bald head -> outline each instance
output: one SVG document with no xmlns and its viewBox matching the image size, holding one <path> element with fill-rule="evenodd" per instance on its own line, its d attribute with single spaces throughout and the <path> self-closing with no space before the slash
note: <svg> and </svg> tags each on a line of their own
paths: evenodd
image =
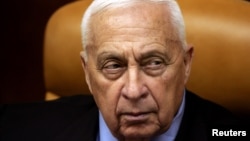
<svg viewBox="0 0 250 141">
<path fill-rule="evenodd" d="M 93 22 L 93 18 L 98 15 L 98 16 L 102 15 L 107 11 L 113 10 L 117 9 L 117 12 L 119 9 L 122 14 L 122 9 L 127 7 L 131 7 L 132 8 L 130 12 L 134 12 L 144 8 L 148 13 L 156 12 L 159 10 L 159 6 L 162 7 L 165 13 L 162 14 L 155 18 L 156 21 L 160 19 L 165 19 L 167 15 L 172 28 L 176 31 L 172 34 L 175 36 L 178 36 L 183 48 L 185 49 L 186 45 L 185 36 L 185 30 L 183 18 L 179 7 L 176 1 L 174 0 L 118 0 L 120 1 L 114 0 L 94 0 L 87 10 L 86 11 L 83 17 L 81 26 L 82 34 L 82 41 L 84 50 L 86 50 L 87 46 L 94 42 L 93 25 L 99 26 L 97 22 Z M 138 3 L 140 5 L 145 5 L 145 2 L 154 7 L 151 12 L 150 9 L 143 7 L 138 7 Z M 124 18 L 126 17 L 123 17 L 121 22 L 128 22 L 129 18 Z M 133 16 L 129 19 L 133 20 Z M 87 52 L 85 52 L 85 56 L 87 56 Z M 143 16 L 141 15 L 133 15 L 136 16 Z M 132 5 L 137 5 L 136 7 Z M 169 28 L 167 27 L 162 27 L 165 28 Z M 101 17 L 104 18 L 106 17 Z"/>
</svg>

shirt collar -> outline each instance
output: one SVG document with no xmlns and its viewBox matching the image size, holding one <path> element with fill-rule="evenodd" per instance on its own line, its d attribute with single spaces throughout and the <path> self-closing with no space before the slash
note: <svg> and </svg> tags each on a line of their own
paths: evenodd
<svg viewBox="0 0 250 141">
<path fill-rule="evenodd" d="M 166 141 L 166 140 L 170 141 L 174 141 L 175 138 L 178 132 L 182 118 L 184 113 L 185 101 L 185 91 L 184 93 L 181 105 L 178 111 L 178 112 L 174 118 L 170 127 L 166 132 L 154 138 L 153 141 Z M 97 137 L 97 141 L 118 141 L 112 134 L 106 124 L 100 111 L 99 112 L 99 132 Z"/>
<path fill-rule="evenodd" d="M 97 137 L 97 141 L 118 141 L 112 134 L 106 124 L 100 111 L 99 112 L 99 133 Z"/>
<path fill-rule="evenodd" d="M 166 132 L 154 138 L 153 141 L 174 141 L 175 138 L 178 132 L 182 119 L 184 113 L 185 101 L 185 91 L 184 93 L 181 105 L 175 117 L 174 118 L 170 127 Z"/>
</svg>

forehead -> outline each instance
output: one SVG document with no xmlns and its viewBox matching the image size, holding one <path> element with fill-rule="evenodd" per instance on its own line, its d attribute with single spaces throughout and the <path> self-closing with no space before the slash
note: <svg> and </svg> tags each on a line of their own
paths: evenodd
<svg viewBox="0 0 250 141">
<path fill-rule="evenodd" d="M 125 3 L 124 5 L 120 5 L 112 7 L 110 6 L 97 13 L 92 17 L 91 22 L 91 26 L 94 36 L 101 36 L 105 34 L 112 33 L 113 30 L 124 28 L 130 28 L 134 30 L 139 29 L 146 29 L 159 30 L 170 33 L 170 32 L 173 33 L 173 27 L 170 21 L 170 16 L 169 9 L 167 5 L 162 3 L 144 2 L 136 2 L 134 3 L 128 3 L 130 4 Z M 172 34 L 170 38 L 174 38 Z"/>
<path fill-rule="evenodd" d="M 91 31 L 89 35 L 90 38 L 88 46 L 92 49 L 102 47 L 102 44 L 106 42 L 120 42 L 120 40 L 124 41 L 125 40 L 135 42 L 142 41 L 141 44 L 147 44 L 151 42 L 161 42 L 166 45 L 168 43 L 165 41 L 174 41 L 178 40 L 178 38 L 174 31 L 175 30 L 170 20 L 170 16 L 169 9 L 167 5 L 162 3 L 142 2 L 135 2 L 137 3 L 130 4 L 120 5 L 112 7 L 111 6 L 107 7 L 94 15 L 93 16 L 90 22 Z"/>
<path fill-rule="evenodd" d="M 136 3 L 131 3 L 122 5 L 118 5 L 116 8 L 115 6 L 105 10 L 105 12 L 99 14 L 106 22 L 104 23 L 111 24 L 114 28 L 125 25 L 132 26 L 138 26 L 138 25 L 143 28 L 145 27 L 149 27 L 151 26 L 164 24 L 164 23 L 169 21 L 169 14 L 168 7 L 164 4 L 160 3 L 144 2 L 134 2 Z"/>
</svg>

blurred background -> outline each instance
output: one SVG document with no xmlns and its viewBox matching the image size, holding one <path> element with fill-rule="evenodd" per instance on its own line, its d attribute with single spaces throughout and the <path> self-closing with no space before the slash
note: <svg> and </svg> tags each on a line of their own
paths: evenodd
<svg viewBox="0 0 250 141">
<path fill-rule="evenodd" d="M 44 99 L 45 90 L 43 76 L 43 44 L 45 28 L 49 18 L 58 8 L 75 0 L 8 0 L 3 0 L 1 6 L 1 31 L 2 37 L 0 61 L 1 59 L 1 76 L 0 99 L 0 103 L 11 103 L 28 102 L 40 100 Z"/>
</svg>

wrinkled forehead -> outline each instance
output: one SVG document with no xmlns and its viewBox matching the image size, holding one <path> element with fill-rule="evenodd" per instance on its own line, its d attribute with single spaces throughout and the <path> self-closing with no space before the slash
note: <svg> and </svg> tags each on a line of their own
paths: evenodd
<svg viewBox="0 0 250 141">
<path fill-rule="evenodd" d="M 91 27 L 89 28 L 92 28 L 93 34 L 99 34 L 107 32 L 107 30 L 117 29 L 125 27 L 128 28 L 136 28 L 155 29 L 173 33 L 173 26 L 171 23 L 171 21 L 169 9 L 167 5 L 162 3 L 144 2 L 136 2 L 134 3 L 129 3 L 121 4 L 114 6 L 108 6 L 92 16 L 91 23 Z"/>
<path fill-rule="evenodd" d="M 113 17 L 114 23 L 115 23 L 119 22 L 115 20 L 121 20 L 123 21 L 118 21 L 125 24 L 133 22 L 136 23 L 136 21 L 137 21 L 143 25 L 143 23 L 148 23 L 150 22 L 156 24 L 154 23 L 159 23 L 159 24 L 163 21 L 169 21 L 169 11 L 168 7 L 164 4 L 160 3 L 144 2 L 135 2 L 137 3 L 132 3 L 121 5 L 121 4 L 116 6 L 104 9 L 103 12 L 99 12 L 98 17 L 100 17 L 106 19 L 105 17 Z M 113 22 L 111 21 L 110 21 L 108 22 Z"/>
</svg>

